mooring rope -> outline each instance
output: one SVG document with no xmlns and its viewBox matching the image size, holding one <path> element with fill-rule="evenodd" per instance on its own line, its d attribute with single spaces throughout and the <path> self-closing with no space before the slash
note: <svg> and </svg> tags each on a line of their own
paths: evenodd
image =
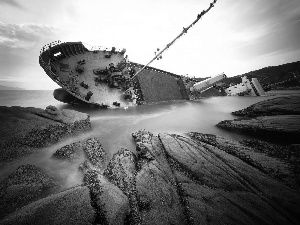
<svg viewBox="0 0 300 225">
<path fill-rule="evenodd" d="M 212 8 L 217 1 L 218 0 L 214 0 L 210 5 L 208 9 L 204 10 L 199 14 L 197 16 L 196 20 L 187 27 L 188 28 L 183 27 L 183 29 L 181 33 L 173 40 L 164 47 L 161 51 L 157 53 L 153 59 L 151 59 L 149 63 L 148 63 L 139 70 L 131 79 L 132 80 L 142 71 L 150 64 L 156 59 L 166 50 L 172 45 L 173 45 L 175 41 L 181 37 L 182 35 L 186 34 L 189 29 L 199 21 L 202 17 L 203 16 Z"/>
</svg>

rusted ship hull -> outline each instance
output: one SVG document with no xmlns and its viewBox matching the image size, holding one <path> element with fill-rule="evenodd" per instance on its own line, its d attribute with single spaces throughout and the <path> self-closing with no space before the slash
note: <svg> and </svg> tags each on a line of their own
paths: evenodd
<svg viewBox="0 0 300 225">
<path fill-rule="evenodd" d="M 144 66 L 137 63 L 129 62 L 125 53 L 125 49 L 98 47 L 92 47 L 80 42 L 70 42 L 64 43 L 57 41 L 43 47 L 40 53 L 39 62 L 41 66 L 49 77 L 63 89 L 54 90 L 54 96 L 57 100 L 68 103 L 88 103 L 106 107 L 125 107 L 164 101 L 189 99 L 189 97 L 184 83 L 180 76 L 172 73 L 151 67 L 147 67 L 133 79 L 131 79 L 135 72 Z"/>
</svg>

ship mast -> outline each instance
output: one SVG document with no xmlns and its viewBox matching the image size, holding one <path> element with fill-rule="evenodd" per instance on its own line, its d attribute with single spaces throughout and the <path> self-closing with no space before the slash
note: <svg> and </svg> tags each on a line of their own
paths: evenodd
<svg viewBox="0 0 300 225">
<path fill-rule="evenodd" d="M 212 8 L 217 1 L 218 0 L 214 0 L 210 5 L 208 9 L 204 10 L 199 14 L 197 16 L 196 20 L 191 23 L 187 28 L 184 27 L 182 31 L 178 36 L 165 46 L 162 50 L 157 53 L 153 59 L 152 59 L 136 73 L 131 79 L 132 80 L 142 71 L 150 64 L 156 59 L 166 50 L 178 39 L 183 35 L 186 34 L 189 29 L 199 21 L 202 17 L 203 16 Z"/>
</svg>

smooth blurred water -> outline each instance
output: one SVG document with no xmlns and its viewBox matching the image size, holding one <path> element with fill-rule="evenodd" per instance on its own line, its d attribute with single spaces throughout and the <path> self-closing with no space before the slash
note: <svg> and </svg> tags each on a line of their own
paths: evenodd
<svg viewBox="0 0 300 225">
<path fill-rule="evenodd" d="M 0 105 L 5 106 L 17 106 L 44 108 L 49 105 L 53 105 L 60 109 L 72 109 L 87 113 L 91 116 L 92 130 L 83 133 L 74 135 L 55 144 L 49 147 L 39 149 L 33 154 L 24 159 L 9 164 L 1 168 L 0 176 L 0 180 L 16 169 L 20 165 L 28 163 L 37 165 L 47 171 L 47 173 L 56 178 L 62 183 L 62 188 L 67 188 L 79 183 L 81 183 L 82 176 L 78 169 L 78 167 L 81 162 L 73 163 L 55 159 L 51 157 L 56 150 L 67 144 L 77 141 L 83 141 L 90 137 L 95 137 L 99 138 L 110 159 L 115 152 L 122 148 L 126 148 L 135 152 L 135 145 L 130 134 L 143 128 L 155 134 L 164 132 L 169 133 L 183 133 L 193 131 L 221 135 L 228 138 L 236 140 L 249 139 L 258 138 L 253 136 L 225 130 L 215 126 L 219 121 L 237 118 L 230 113 L 232 112 L 247 107 L 255 103 L 275 96 L 263 97 L 242 97 L 234 96 L 214 97 L 202 99 L 195 101 L 173 102 L 150 105 L 146 105 L 128 108 L 110 109 L 104 109 L 89 105 L 78 105 L 73 106 L 61 103 L 57 101 L 53 98 L 52 91 L 0 91 Z M 82 156 L 82 161 L 84 160 L 84 156 Z"/>
</svg>

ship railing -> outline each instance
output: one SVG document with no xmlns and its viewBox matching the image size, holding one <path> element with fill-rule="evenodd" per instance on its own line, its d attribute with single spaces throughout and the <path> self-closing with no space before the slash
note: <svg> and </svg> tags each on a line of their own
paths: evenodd
<svg viewBox="0 0 300 225">
<path fill-rule="evenodd" d="M 124 48 L 109 47 L 101 46 L 93 46 L 89 44 L 81 42 L 84 47 L 90 51 L 111 51 L 115 48 L 115 52 L 125 53 L 126 50 Z M 48 44 L 44 45 L 40 51 L 40 55 L 45 52 L 52 47 L 65 43 L 67 42 L 62 42 L 59 40 L 57 41 L 55 41 Z"/>
<path fill-rule="evenodd" d="M 46 51 L 50 48 L 60 44 L 63 43 L 59 40 L 57 41 L 55 41 L 48 44 L 44 45 L 40 51 L 40 55 Z"/>
<path fill-rule="evenodd" d="M 112 47 L 98 46 L 94 46 L 83 42 L 82 43 L 85 47 L 86 48 L 90 51 L 110 51 L 114 48 Z M 115 51 L 118 52 L 122 52 L 123 50 L 123 48 L 116 48 L 115 46 Z"/>
</svg>

